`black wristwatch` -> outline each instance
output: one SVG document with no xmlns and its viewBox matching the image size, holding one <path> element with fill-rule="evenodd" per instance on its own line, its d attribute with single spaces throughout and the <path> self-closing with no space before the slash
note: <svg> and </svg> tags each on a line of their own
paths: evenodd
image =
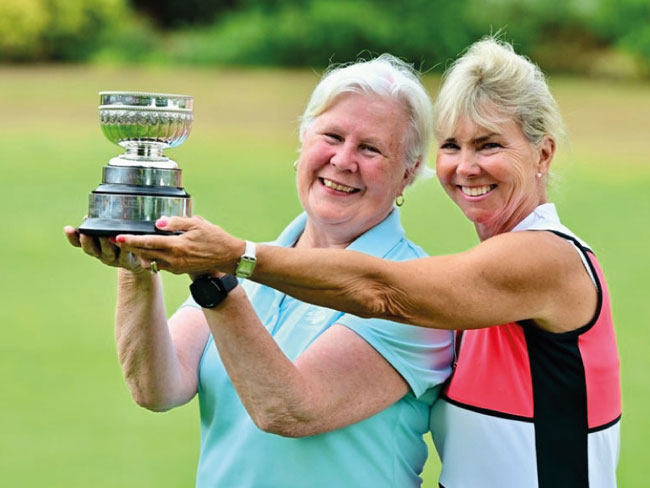
<svg viewBox="0 0 650 488">
<path fill-rule="evenodd" d="M 230 291 L 238 285 L 238 280 L 235 276 L 229 275 L 225 275 L 219 278 L 209 275 L 204 275 L 197 278 L 190 286 L 191 295 L 198 305 L 204 308 L 213 308 L 220 304 L 226 297 Z"/>
</svg>

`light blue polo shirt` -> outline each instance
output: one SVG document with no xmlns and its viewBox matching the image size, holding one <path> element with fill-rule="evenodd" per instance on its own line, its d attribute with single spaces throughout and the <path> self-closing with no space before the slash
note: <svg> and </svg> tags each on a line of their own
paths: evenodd
<svg viewBox="0 0 650 488">
<path fill-rule="evenodd" d="M 420 473 L 427 456 L 427 448 L 421 436 L 428 431 L 429 411 L 441 385 L 451 372 L 452 332 L 410 326 L 379 319 L 366 319 L 301 302 L 271 288 L 244 280 L 243 286 L 261 321 L 287 356 L 293 361 L 332 324 L 341 324 L 356 332 L 383 356 L 407 381 L 411 391 L 396 403 L 371 417 L 338 430 L 303 438 L 287 438 L 264 432 L 257 428 L 242 405 L 221 361 L 212 337 L 208 341 L 199 368 L 199 399 L 201 419 L 201 449 L 196 486 L 202 488 L 305 488 L 415 487 L 421 485 Z M 424 251 L 406 239 L 401 224 L 398 210 L 394 209 L 384 221 L 355 240 L 348 248 L 386 259 L 400 261 L 425 256 Z M 272 244 L 292 247 L 304 230 L 307 216 L 303 213 L 294 220 Z M 190 298 L 184 305 L 198 306 Z"/>
</svg>

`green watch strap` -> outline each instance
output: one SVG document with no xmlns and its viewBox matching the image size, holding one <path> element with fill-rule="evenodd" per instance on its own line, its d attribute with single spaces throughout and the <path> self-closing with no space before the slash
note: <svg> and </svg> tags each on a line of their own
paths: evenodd
<svg viewBox="0 0 650 488">
<path fill-rule="evenodd" d="M 241 278 L 247 278 L 252 275 L 256 265 L 256 244 L 250 241 L 246 241 L 246 247 L 244 253 L 240 258 L 237 264 L 235 275 Z"/>
</svg>

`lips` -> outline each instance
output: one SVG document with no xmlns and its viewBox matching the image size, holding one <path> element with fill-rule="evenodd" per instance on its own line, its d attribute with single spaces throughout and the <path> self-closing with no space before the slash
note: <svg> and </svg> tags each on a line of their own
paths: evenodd
<svg viewBox="0 0 650 488">
<path fill-rule="evenodd" d="M 472 186 L 473 187 L 468 186 L 456 185 L 465 195 L 472 197 L 476 197 L 485 195 L 492 191 L 498 185 L 493 184 L 492 185 Z"/>
<path fill-rule="evenodd" d="M 320 177 L 319 179 L 322 184 L 328 188 L 337 191 L 348 194 L 358 193 L 361 189 L 349 186 L 348 186 L 341 183 L 330 180 L 326 178 Z"/>
</svg>

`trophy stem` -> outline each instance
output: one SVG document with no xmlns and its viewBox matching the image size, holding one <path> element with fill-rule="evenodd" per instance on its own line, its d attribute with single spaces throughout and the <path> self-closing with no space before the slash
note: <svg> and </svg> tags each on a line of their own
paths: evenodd
<svg viewBox="0 0 650 488">
<path fill-rule="evenodd" d="M 142 159 L 159 160 L 163 160 L 168 159 L 163 156 L 162 148 L 158 146 L 150 144 L 137 144 L 139 145 L 127 146 L 126 149 L 125 156 L 129 159 L 133 159 L 137 160 Z"/>
<path fill-rule="evenodd" d="M 125 145 L 125 153 L 110 160 L 109 165 L 114 166 L 135 166 L 170 169 L 174 169 L 178 168 L 177 163 L 163 155 L 163 149 L 162 145 L 147 143 L 131 144 Z"/>
</svg>

